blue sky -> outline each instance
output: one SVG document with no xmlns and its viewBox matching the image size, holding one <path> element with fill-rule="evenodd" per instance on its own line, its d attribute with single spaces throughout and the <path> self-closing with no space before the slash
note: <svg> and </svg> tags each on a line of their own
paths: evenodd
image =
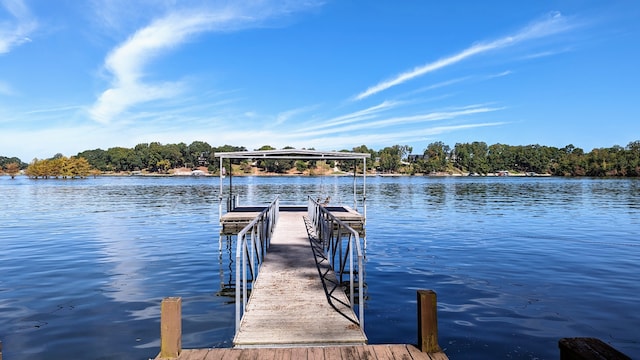
<svg viewBox="0 0 640 360">
<path fill-rule="evenodd" d="M 517 145 L 535 144 L 562 147 L 570 143 L 587 151 L 597 147 L 624 146 L 640 137 L 640 2 L 632 0 L 527 0 L 393 1 L 327 0 L 235 1 L 105 0 L 0 0 L 0 156 L 16 156 L 27 162 L 61 153 L 70 157 L 81 151 L 157 141 L 167 143 L 205 141 L 214 146 L 228 144 L 255 149 L 262 145 L 308 147 L 324 150 L 350 149 L 363 144 L 375 149 L 397 144 L 413 146 L 413 153 L 422 153 L 429 143 L 440 141 L 452 146 L 459 142 L 479 141 Z"/>
</svg>

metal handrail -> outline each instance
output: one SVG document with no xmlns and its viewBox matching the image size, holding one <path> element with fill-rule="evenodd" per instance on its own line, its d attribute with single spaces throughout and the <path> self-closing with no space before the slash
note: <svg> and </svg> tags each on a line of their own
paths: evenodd
<svg viewBox="0 0 640 360">
<path fill-rule="evenodd" d="M 279 216 L 279 196 L 276 197 L 265 210 L 264 210 L 238 233 L 235 258 L 236 264 L 236 286 L 235 290 L 236 318 L 236 335 L 240 328 L 240 322 L 242 315 L 245 311 L 248 300 L 248 284 L 247 273 L 250 273 L 252 286 L 253 289 L 258 272 L 270 243 L 271 237 Z"/>
<path fill-rule="evenodd" d="M 310 197 L 308 199 L 308 216 L 311 220 L 317 232 L 319 239 L 322 243 L 324 249 L 328 256 L 329 263 L 338 277 L 341 285 L 348 261 L 349 283 L 349 293 L 350 307 L 355 313 L 354 306 L 355 275 L 357 277 L 358 299 L 358 317 L 361 328 L 364 328 L 364 296 L 363 281 L 362 277 L 364 273 L 363 264 L 364 255 L 360 243 L 360 237 L 358 232 L 332 214 L 326 208 Z M 343 235 L 348 235 L 348 240 L 345 251 L 343 251 Z M 354 247 L 357 258 L 357 271 L 354 267 Z M 336 265 L 336 253 L 339 254 L 337 268 Z"/>
</svg>

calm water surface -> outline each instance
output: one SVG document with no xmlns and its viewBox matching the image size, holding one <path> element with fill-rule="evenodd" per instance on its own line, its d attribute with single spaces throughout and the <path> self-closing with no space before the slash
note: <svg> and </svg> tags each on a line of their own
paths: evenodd
<svg viewBox="0 0 640 360">
<path fill-rule="evenodd" d="M 640 180 L 617 180 L 535 178 L 367 178 L 367 240 L 365 329 L 371 343 L 416 343 L 416 289 L 433 289 L 438 293 L 440 343 L 451 359 L 501 358 L 526 359 L 558 359 L 557 340 L 562 337 L 587 336 L 599 337 L 633 358 L 640 358 L 640 306 L 636 297 L 640 292 Z M 183 347 L 229 347 L 234 333 L 234 300 L 221 290 L 232 279 L 230 253 L 227 242 L 219 252 L 218 178 L 104 178 L 81 180 L 0 179 L 0 338 L 6 359 L 152 359 L 159 350 L 159 306 L 163 296 L 183 297 Z M 241 195 L 241 203 L 254 204 L 265 203 L 278 193 L 287 201 L 303 203 L 308 193 L 315 197 L 332 196 L 332 203 L 352 204 L 352 178 L 248 177 L 233 179 L 233 190 Z"/>
</svg>

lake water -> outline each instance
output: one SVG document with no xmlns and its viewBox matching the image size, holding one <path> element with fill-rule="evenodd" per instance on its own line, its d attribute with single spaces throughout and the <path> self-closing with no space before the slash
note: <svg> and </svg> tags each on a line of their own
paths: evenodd
<svg viewBox="0 0 640 360">
<path fill-rule="evenodd" d="M 562 337 L 590 336 L 600 338 L 633 358 L 640 358 L 640 280 L 640 181 L 636 179 L 488 178 L 367 177 L 367 227 L 365 329 L 371 343 L 416 343 L 416 289 L 433 289 L 438 293 L 439 343 L 451 359 L 505 358 L 518 359 L 558 359 L 557 340 Z M 183 348 L 230 347 L 234 330 L 234 301 L 220 290 L 232 277 L 227 243 L 219 252 L 218 178 L 169 178 L 109 177 L 82 180 L 35 180 L 0 177 L 0 338 L 5 359 L 152 359 L 159 351 L 159 308 L 163 296 L 183 297 Z M 233 187 L 244 204 L 267 203 L 278 192 L 285 201 L 304 203 L 307 193 L 315 197 L 332 196 L 332 203 L 353 204 L 351 177 L 245 177 L 233 179 Z"/>
</svg>

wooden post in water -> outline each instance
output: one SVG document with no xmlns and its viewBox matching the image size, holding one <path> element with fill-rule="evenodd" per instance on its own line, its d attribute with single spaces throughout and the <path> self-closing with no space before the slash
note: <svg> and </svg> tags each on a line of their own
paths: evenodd
<svg viewBox="0 0 640 360">
<path fill-rule="evenodd" d="M 2 360 L 2 341 L 0 341 L 0 360 Z"/>
<path fill-rule="evenodd" d="M 436 293 L 431 290 L 417 290 L 418 322 L 418 344 L 421 351 L 427 353 L 437 353 L 442 351 L 438 344 L 437 311 L 437 302 Z"/>
<path fill-rule="evenodd" d="M 168 297 L 163 299 L 161 306 L 161 348 L 159 358 L 164 358 L 168 359 L 177 358 L 181 351 L 181 297 Z"/>
</svg>

